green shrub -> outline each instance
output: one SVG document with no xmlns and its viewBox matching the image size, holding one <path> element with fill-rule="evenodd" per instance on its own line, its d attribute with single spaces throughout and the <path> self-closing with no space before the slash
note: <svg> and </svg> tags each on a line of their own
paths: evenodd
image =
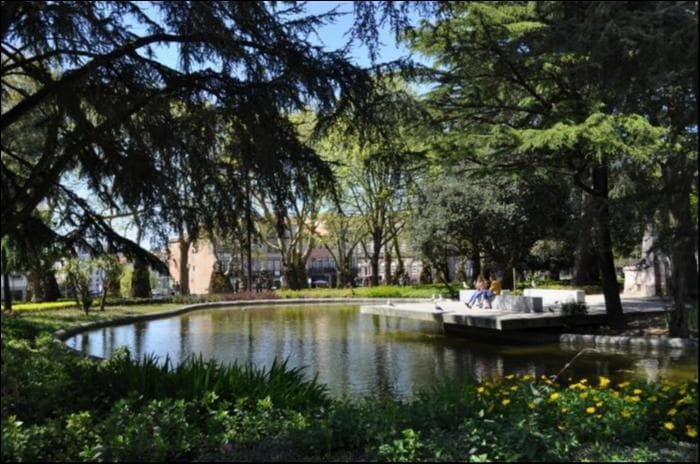
<svg viewBox="0 0 700 464">
<path fill-rule="evenodd" d="M 89 314 L 89 310 L 93 303 L 93 298 L 90 292 L 90 284 L 92 271 L 95 265 L 92 260 L 85 260 L 73 258 L 68 260 L 68 262 L 65 268 L 66 278 L 66 282 L 75 299 L 76 303 L 84 310 L 85 314 Z"/>
<path fill-rule="evenodd" d="M 109 461 L 165 461 L 189 460 L 196 456 L 197 449 L 204 441 L 204 436 L 198 426 L 192 423 L 188 413 L 188 406 L 184 400 L 162 399 L 164 400 L 152 400 L 141 406 L 138 401 L 121 400 L 116 403 L 109 416 L 104 420 L 99 428 L 101 439 L 90 448 L 83 450 L 83 456 Z"/>
<path fill-rule="evenodd" d="M 277 290 L 276 293 L 281 298 L 390 298 L 428 298 L 440 295 L 448 297 L 449 293 L 448 289 L 443 285 L 418 285 L 408 286 L 386 285 L 388 286 L 364 287 L 335 289 L 331 288 L 304 289 L 302 290 Z"/>
<path fill-rule="evenodd" d="M 226 293 L 233 293 L 233 288 L 229 280 L 226 275 L 222 272 L 217 270 L 213 270 L 211 274 L 209 286 L 209 294 Z"/>
<path fill-rule="evenodd" d="M 420 435 L 413 430 L 409 428 L 402 431 L 402 437 L 393 440 L 391 444 L 381 444 L 378 451 L 379 456 L 384 460 L 391 462 L 411 462 L 415 461 L 419 450 L 423 447 L 420 441 Z"/>
</svg>

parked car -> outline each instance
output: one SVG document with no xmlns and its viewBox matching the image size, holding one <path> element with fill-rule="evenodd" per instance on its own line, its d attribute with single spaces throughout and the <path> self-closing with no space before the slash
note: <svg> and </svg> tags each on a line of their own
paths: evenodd
<svg viewBox="0 0 700 464">
<path fill-rule="evenodd" d="M 174 296 L 176 293 L 174 289 L 170 288 L 157 288 L 151 290 L 151 295 L 154 297 L 159 297 Z"/>
<path fill-rule="evenodd" d="M 317 281 L 312 281 L 312 287 L 317 288 L 328 288 L 329 286 L 328 282 L 324 280 L 315 280 Z"/>
</svg>

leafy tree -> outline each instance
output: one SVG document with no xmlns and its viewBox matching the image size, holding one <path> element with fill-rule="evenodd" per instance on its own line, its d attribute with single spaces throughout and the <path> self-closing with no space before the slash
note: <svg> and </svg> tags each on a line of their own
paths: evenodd
<svg viewBox="0 0 700 464">
<path fill-rule="evenodd" d="M 553 236 L 567 218 L 566 204 L 559 201 L 567 187 L 537 174 L 516 177 L 495 173 L 488 174 L 479 170 L 465 181 L 463 177 L 453 175 L 444 177 L 426 189 L 424 201 L 412 225 L 412 238 L 437 269 L 447 266 L 447 257 L 472 255 L 475 248 L 484 252 L 488 257 L 492 267 L 497 266 L 506 271 L 503 286 L 509 287 L 513 286 L 511 269 L 525 266 L 534 243 L 541 238 Z"/>
<path fill-rule="evenodd" d="M 629 77 L 643 71 L 646 46 L 632 36 L 632 26 L 612 46 L 591 31 L 601 32 L 610 27 L 610 13 L 614 11 L 614 21 L 628 21 L 629 14 L 634 15 L 634 27 L 644 27 L 640 21 L 650 17 L 634 14 L 640 7 L 621 2 L 609 7 L 600 2 L 551 2 L 505 3 L 470 2 L 449 4 L 444 15 L 433 24 L 425 24 L 409 37 L 414 48 L 435 58 L 437 64 L 430 74 L 439 84 L 430 99 L 446 133 L 443 143 L 459 151 L 462 157 L 515 169 L 537 166 L 570 176 L 577 186 L 590 195 L 595 216 L 594 230 L 609 322 L 618 328 L 624 325 L 613 261 L 610 211 L 611 171 L 625 166 L 626 160 L 652 160 L 669 133 L 662 128 L 655 127 L 642 108 L 623 104 L 636 99 L 637 81 L 629 86 Z M 659 19 L 664 17 L 665 9 L 656 2 L 644 2 L 643 11 L 655 10 Z M 641 86 L 646 93 L 655 86 Z"/>
<path fill-rule="evenodd" d="M 323 232 L 319 232 L 320 237 L 319 240 L 329 252 L 335 262 L 338 276 L 337 287 L 344 287 L 348 285 L 354 285 L 354 273 L 352 267 L 353 259 L 357 248 L 366 233 L 365 228 L 365 221 L 360 217 L 347 215 L 340 207 L 337 211 L 324 213 L 321 216 Z"/>
<path fill-rule="evenodd" d="M 381 81 L 386 83 L 386 88 L 376 103 L 374 117 L 378 119 L 377 124 L 368 130 L 356 127 L 348 120 L 340 120 L 324 139 L 319 142 L 318 149 L 329 160 L 334 163 L 340 197 L 345 199 L 344 209 L 350 214 L 362 218 L 368 238 L 360 242 L 365 254 L 369 258 L 372 271 L 372 285 L 379 285 L 379 263 L 384 250 L 387 280 L 391 279 L 391 257 L 390 250 L 399 234 L 406 224 L 411 201 L 421 169 L 425 164 L 425 152 L 419 142 L 411 134 L 423 119 L 424 114 L 415 97 L 410 94 L 402 82 L 385 75 Z"/>
<path fill-rule="evenodd" d="M 64 269 L 67 286 L 73 294 L 77 304 L 83 309 L 86 315 L 88 314 L 93 302 L 93 298 L 90 289 L 91 278 L 94 267 L 93 261 L 87 259 L 69 258 Z"/>
<path fill-rule="evenodd" d="M 113 297 L 114 295 L 119 292 L 119 281 L 123 268 L 117 256 L 113 255 L 104 255 L 95 259 L 96 268 L 100 270 L 102 277 L 102 293 L 100 303 L 100 310 L 104 311 L 107 294 L 111 292 Z"/>
<path fill-rule="evenodd" d="M 245 200 L 241 176 L 256 178 L 257 188 L 276 191 L 278 179 L 290 166 L 300 172 L 329 177 L 324 162 L 291 137 L 284 114 L 311 106 L 325 124 L 342 113 L 371 114 L 365 104 L 375 88 L 369 72 L 349 63 L 345 51 L 327 52 L 306 40 L 317 28 L 338 15 L 304 16 L 303 4 L 264 2 L 3 2 L 0 35 L 2 42 L 2 191 L 3 203 L 1 236 L 19 236 L 33 226 L 46 229 L 50 227 L 32 222 L 31 215 L 44 200 L 56 203 L 61 221 L 51 232 L 66 250 L 77 244 L 99 253 L 106 247 L 165 272 L 164 264 L 137 244 L 117 234 L 95 207 L 96 201 L 122 212 L 133 209 L 150 211 L 143 225 L 164 236 L 173 228 L 193 238 L 202 226 L 235 225 Z M 372 43 L 376 9 L 393 10 L 385 5 L 357 5 L 359 20 L 352 37 Z M 178 46 L 180 66 L 176 69 L 155 60 L 152 46 Z M 67 173 L 77 173 L 90 195 L 65 181 Z M 189 175 L 186 186 L 177 180 Z"/>
<path fill-rule="evenodd" d="M 209 287 L 209 293 L 229 293 L 233 291 L 233 289 L 229 280 L 223 271 L 219 266 L 215 266 L 211 273 Z"/>
<path fill-rule="evenodd" d="M 151 298 L 151 292 L 150 275 L 148 265 L 144 259 L 136 258 L 133 265 L 133 272 L 131 278 L 130 296 L 136 298 Z"/>
<path fill-rule="evenodd" d="M 308 287 L 306 275 L 306 262 L 317 241 L 318 216 L 320 207 L 321 195 L 318 191 L 324 189 L 313 179 L 307 179 L 297 178 L 295 182 L 287 187 L 297 195 L 288 202 L 281 205 L 275 205 L 272 197 L 259 196 L 259 204 L 263 212 L 260 219 L 260 236 L 263 243 L 281 254 L 283 278 L 283 286 L 292 289 L 299 289 Z M 303 193 L 296 189 L 302 186 L 306 189 Z"/>
</svg>

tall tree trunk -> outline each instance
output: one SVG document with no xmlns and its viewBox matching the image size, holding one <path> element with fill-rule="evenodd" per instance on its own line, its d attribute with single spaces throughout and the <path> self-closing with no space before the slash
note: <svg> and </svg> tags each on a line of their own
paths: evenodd
<svg viewBox="0 0 700 464">
<path fill-rule="evenodd" d="M 386 243 L 384 253 L 384 280 L 386 285 L 391 285 L 393 282 L 392 275 L 391 271 L 392 257 L 390 250 L 389 244 Z"/>
<path fill-rule="evenodd" d="M 47 270 L 47 272 L 43 275 L 42 280 L 43 297 L 45 302 L 52 302 L 57 301 L 60 297 L 60 290 L 53 270 Z"/>
<path fill-rule="evenodd" d="M 5 311 L 12 311 L 12 296 L 10 290 L 10 286 L 9 282 L 10 275 L 8 267 L 6 252 L 4 248 L 2 248 L 1 253 L 1 259 L 3 282 L 3 291 L 4 307 Z"/>
<path fill-rule="evenodd" d="M 506 265 L 504 274 L 502 283 L 501 281 L 502 288 L 510 288 L 514 289 L 514 260 L 510 258 Z M 484 277 L 490 278 L 490 276 L 486 276 Z"/>
<path fill-rule="evenodd" d="M 305 264 L 301 259 L 296 257 L 284 264 L 283 272 L 285 277 L 286 284 L 289 289 L 296 290 L 307 288 L 308 284 L 306 273 Z"/>
<path fill-rule="evenodd" d="M 372 286 L 379 286 L 379 262 L 381 254 L 381 236 L 373 236 L 373 246 L 372 253 L 370 258 L 371 270 L 372 270 L 371 283 Z"/>
<path fill-rule="evenodd" d="M 106 300 L 108 290 L 108 286 L 103 281 L 102 293 L 100 303 L 100 311 L 104 311 Z"/>
<path fill-rule="evenodd" d="M 671 315 L 670 332 L 671 337 L 689 338 L 689 329 L 688 325 L 689 315 L 686 303 L 691 296 L 698 297 L 697 270 L 694 255 L 694 241 L 698 239 L 694 231 L 689 202 L 691 186 L 689 182 L 677 183 L 678 189 L 672 194 L 669 206 L 669 217 L 672 230 L 671 257 L 671 294 L 673 295 L 674 309 Z"/>
<path fill-rule="evenodd" d="M 599 276 L 598 261 L 596 253 L 596 248 L 592 245 L 593 241 L 594 208 L 594 201 L 593 196 L 583 193 L 581 212 L 578 222 L 578 232 L 574 257 L 573 285 L 591 285 L 599 282 Z"/>
<path fill-rule="evenodd" d="M 43 294 L 41 274 L 35 270 L 30 270 L 27 274 L 27 292 L 29 296 L 31 294 L 30 301 L 35 303 L 43 301 Z"/>
<path fill-rule="evenodd" d="M 474 281 L 478 276 L 481 272 L 480 252 L 479 248 L 475 246 L 472 252 L 471 257 L 473 272 L 471 278 L 472 282 L 469 282 L 470 286 L 474 285 Z"/>
<path fill-rule="evenodd" d="M 150 298 L 151 295 L 149 271 L 147 263 L 141 258 L 137 257 L 134 262 L 133 274 L 132 275 L 131 296 L 135 298 Z"/>
<path fill-rule="evenodd" d="M 465 272 L 466 262 L 466 257 L 461 255 L 458 259 L 457 264 L 457 269 L 455 277 L 456 280 L 460 282 L 467 282 L 466 271 Z"/>
<path fill-rule="evenodd" d="M 180 257 L 179 262 L 180 290 L 182 295 L 189 295 L 190 291 L 189 286 L 189 265 L 188 261 L 189 257 L 189 250 L 192 243 L 189 239 L 185 239 L 181 234 L 178 240 Z"/>
<path fill-rule="evenodd" d="M 596 228 L 597 245 L 600 270 L 608 320 L 611 327 L 621 329 L 625 328 L 625 323 L 614 264 L 610 231 L 610 220 L 608 198 L 608 172 L 607 161 L 593 168 L 593 184 L 596 194 L 594 198 L 597 223 Z"/>
<path fill-rule="evenodd" d="M 396 271 L 393 277 L 394 283 L 399 283 L 401 276 L 405 273 L 405 269 L 403 260 L 399 244 L 398 238 L 396 235 L 393 240 L 394 250 L 397 261 Z"/>
</svg>

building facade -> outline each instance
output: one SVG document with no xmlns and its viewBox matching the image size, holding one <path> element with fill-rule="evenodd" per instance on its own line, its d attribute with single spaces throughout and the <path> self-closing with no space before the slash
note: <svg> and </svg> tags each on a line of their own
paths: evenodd
<svg viewBox="0 0 700 464">
<path fill-rule="evenodd" d="M 24 274 L 10 272 L 8 277 L 9 291 L 13 301 L 27 301 L 27 294 L 28 280 Z M 0 299 L 4 300 L 5 295 L 4 291 L 5 285 L 4 275 L 0 277 Z"/>
</svg>

